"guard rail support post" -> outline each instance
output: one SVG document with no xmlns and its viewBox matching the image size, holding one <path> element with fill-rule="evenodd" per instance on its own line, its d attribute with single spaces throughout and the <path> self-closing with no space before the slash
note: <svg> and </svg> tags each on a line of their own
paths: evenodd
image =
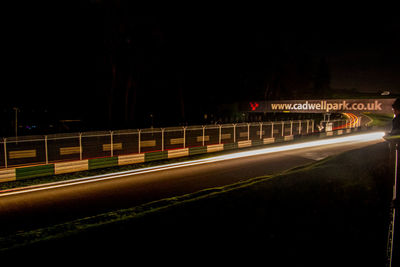
<svg viewBox="0 0 400 267">
<path fill-rule="evenodd" d="M 6 146 L 7 138 L 3 138 L 4 144 L 4 156 L 5 168 L 6 168 L 8 167 L 7 162 L 7 148 Z"/>
<path fill-rule="evenodd" d="M 264 123 L 260 122 L 260 140 L 262 140 L 262 136 L 263 136 L 262 132 L 262 128 L 263 124 Z"/>
<path fill-rule="evenodd" d="M 282 123 L 282 138 L 284 135 L 284 121 L 280 122 Z"/>
</svg>

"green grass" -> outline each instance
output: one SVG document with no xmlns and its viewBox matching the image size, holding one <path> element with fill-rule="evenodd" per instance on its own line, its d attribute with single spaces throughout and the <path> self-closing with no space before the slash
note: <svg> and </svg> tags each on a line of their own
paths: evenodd
<svg viewBox="0 0 400 267">
<path fill-rule="evenodd" d="M 393 114 L 383 114 L 366 113 L 362 114 L 372 119 L 372 122 L 367 126 L 385 127 L 390 125 L 393 118 Z"/>
<path fill-rule="evenodd" d="M 13 234 L 0 240 L 1 247 L 21 246 L 12 250 L 5 251 L 9 256 L 43 252 L 58 255 L 67 248 L 70 253 L 84 256 L 104 253 L 115 257 L 144 258 L 148 259 L 163 256 L 179 258 L 183 255 L 196 259 L 214 261 L 224 255 L 223 261 L 226 265 L 239 259 L 258 262 L 262 260 L 267 266 L 383 266 L 385 250 L 388 210 L 391 193 L 391 178 L 388 162 L 388 149 L 385 142 L 365 148 L 348 152 L 315 163 L 272 176 L 259 177 L 232 185 L 204 190 L 194 193 L 153 202 L 139 206 L 98 215 L 34 231 Z M 227 250 L 229 254 L 222 254 Z"/>
</svg>

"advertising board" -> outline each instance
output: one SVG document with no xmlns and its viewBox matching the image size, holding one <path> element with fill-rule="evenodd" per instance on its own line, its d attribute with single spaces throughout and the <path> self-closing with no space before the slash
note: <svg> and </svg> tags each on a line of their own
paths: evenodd
<svg viewBox="0 0 400 267">
<path fill-rule="evenodd" d="M 396 99 L 328 99 L 322 100 L 290 100 L 268 101 L 258 101 L 250 102 L 248 106 L 248 112 L 283 112 L 306 113 L 335 113 L 349 112 L 358 114 L 366 112 L 377 113 L 392 113 L 392 105 Z"/>
</svg>

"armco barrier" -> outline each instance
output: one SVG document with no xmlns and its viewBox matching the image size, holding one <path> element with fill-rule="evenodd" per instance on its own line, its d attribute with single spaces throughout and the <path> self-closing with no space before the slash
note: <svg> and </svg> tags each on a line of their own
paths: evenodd
<svg viewBox="0 0 400 267">
<path fill-rule="evenodd" d="M 189 156 L 189 149 L 187 148 L 183 148 L 185 149 L 180 149 L 172 150 L 168 151 L 168 158 L 175 158 L 180 157 Z"/>
<path fill-rule="evenodd" d="M 189 150 L 189 155 L 195 155 L 200 154 L 207 153 L 207 148 L 206 146 L 202 146 L 200 147 L 190 147 Z"/>
<path fill-rule="evenodd" d="M 35 166 L 20 168 L 16 168 L 16 178 L 17 180 L 33 178 L 37 177 L 54 175 L 55 173 L 54 168 L 54 164 L 46 164 L 48 165 L 43 165 Z"/>
<path fill-rule="evenodd" d="M 88 170 L 140 163 L 194 155 L 202 154 L 248 147 L 272 144 L 280 142 L 285 142 L 309 137 L 311 136 L 292 135 L 284 136 L 263 138 L 259 140 L 244 140 L 233 143 L 216 144 L 203 146 L 193 147 L 163 151 L 150 152 L 116 156 L 84 160 L 65 162 L 60 162 L 52 164 L 46 164 L 35 166 L 0 169 L 0 182 L 7 182 L 24 179 L 28 179 L 43 176 L 48 176 L 58 174 L 69 173 Z M 354 128 L 352 129 L 342 129 L 315 135 L 318 138 L 326 138 L 332 136 L 337 136 L 347 134 L 360 129 Z"/>
<path fill-rule="evenodd" d="M 111 167 L 118 166 L 118 157 L 107 157 L 105 158 L 89 159 L 88 164 L 89 162 L 89 170 Z"/>
<path fill-rule="evenodd" d="M 118 165 L 128 165 L 132 164 L 141 163 L 145 162 L 145 154 L 143 153 L 144 154 L 140 154 L 124 155 L 118 156 Z"/>
<path fill-rule="evenodd" d="M 160 160 L 167 159 L 168 157 L 168 151 L 160 151 L 156 152 L 151 152 L 145 153 L 145 162 Z"/>
<path fill-rule="evenodd" d="M 224 144 L 224 150 L 229 150 L 238 148 L 237 147 L 237 143 L 227 143 L 229 144 Z"/>
<path fill-rule="evenodd" d="M 55 169 L 55 174 L 59 174 L 70 173 L 74 172 L 85 171 L 89 169 L 89 160 L 80 160 L 78 161 L 54 163 Z"/>
<path fill-rule="evenodd" d="M 6 169 L 0 170 L 0 183 L 2 182 L 6 182 L 15 181 L 16 179 L 16 172 L 15 168 L 11 168 L 13 169 Z"/>
</svg>

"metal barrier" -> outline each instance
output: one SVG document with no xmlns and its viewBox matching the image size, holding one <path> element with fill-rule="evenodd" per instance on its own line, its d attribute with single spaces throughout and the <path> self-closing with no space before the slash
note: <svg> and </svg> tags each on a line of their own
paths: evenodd
<svg viewBox="0 0 400 267">
<path fill-rule="evenodd" d="M 142 129 L 61 134 L 42 136 L 33 136 L 4 138 L 0 144 L 0 168 L 6 168 L 25 165 L 54 163 L 59 162 L 118 156 L 138 153 L 157 152 L 177 149 L 203 147 L 208 145 L 225 144 L 242 144 L 250 140 L 254 142 L 270 138 L 283 138 L 314 133 L 316 126 L 313 120 L 298 120 L 292 121 L 247 123 L 212 125 Z M 346 125 L 346 121 L 334 121 L 336 127 Z"/>
<path fill-rule="evenodd" d="M 390 146 L 390 166 L 393 170 L 393 190 L 392 201 L 390 209 L 390 217 L 389 222 L 387 242 L 386 259 L 386 267 L 398 266 L 400 259 L 399 255 L 400 251 L 400 245 L 399 224 L 400 216 L 398 208 L 399 208 L 400 191 L 398 178 L 399 166 L 400 135 L 395 136 L 386 136 L 385 139 L 389 142 Z"/>
</svg>

